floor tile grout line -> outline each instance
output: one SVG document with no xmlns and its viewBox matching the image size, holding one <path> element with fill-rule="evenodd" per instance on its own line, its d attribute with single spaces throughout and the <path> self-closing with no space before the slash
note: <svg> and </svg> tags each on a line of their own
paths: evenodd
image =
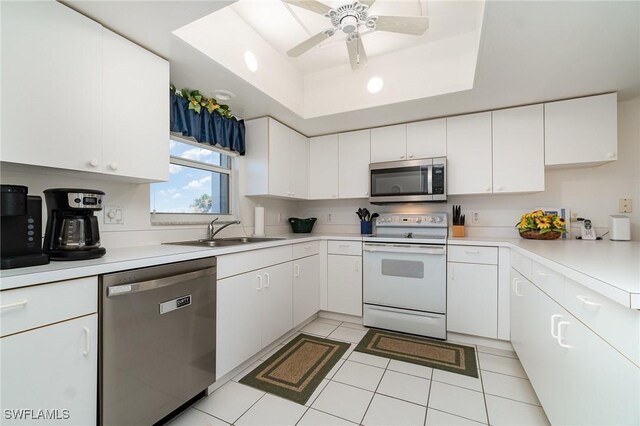
<svg viewBox="0 0 640 426">
<path fill-rule="evenodd" d="M 428 407 L 428 410 L 432 410 L 444 413 L 458 417 L 468 420 L 472 421 L 479 424 L 488 425 L 488 421 L 487 423 L 479 422 L 477 420 L 466 417 L 459 414 L 452 413 L 444 410 L 430 407 Z"/>
<path fill-rule="evenodd" d="M 358 423 L 362 425 L 366 416 L 366 415 L 369 410 L 373 400 L 382 381 L 386 372 L 386 367 L 385 370 L 380 378 L 371 398 L 367 407 L 363 414 L 361 419 Z M 388 362 L 387 365 L 389 364 Z"/>
<path fill-rule="evenodd" d="M 528 381 L 530 382 L 530 381 L 527 375 L 527 377 L 523 377 L 496 371 L 483 369 L 480 369 L 480 371 L 503 375 L 503 376 L 507 376 L 517 378 Z"/>
<path fill-rule="evenodd" d="M 514 353 L 514 355 L 512 358 L 511 356 L 503 355 L 492 353 L 480 351 L 478 349 L 478 353 L 481 353 L 487 355 L 495 356 L 503 358 L 510 359 L 514 360 L 519 361 L 519 358 L 517 358 L 517 354 Z"/>
<path fill-rule="evenodd" d="M 481 386 L 484 405 L 485 410 L 485 414 L 487 422 L 486 425 L 491 425 L 491 419 L 490 421 L 488 406 L 486 398 L 486 394 L 484 386 L 484 383 L 482 375 L 482 371 L 483 371 L 480 365 L 480 357 L 478 351 L 477 354 L 477 359 L 479 371 L 478 375 L 479 377 Z"/>
<path fill-rule="evenodd" d="M 268 394 L 265 392 L 263 392 L 263 395 L 257 400 L 238 417 L 230 424 L 234 424 L 252 408 L 263 398 Z"/>
<path fill-rule="evenodd" d="M 490 393 L 485 393 L 485 395 L 489 395 L 495 397 L 501 398 L 507 400 L 524 404 L 534 407 L 537 407 L 542 408 L 542 406 L 537 404 L 535 404 L 528 402 L 523 401 L 510 398 L 492 393 L 488 392 Z"/>
<path fill-rule="evenodd" d="M 233 423 L 229 423 L 225 420 L 224 420 L 205 411 L 194 406 L 197 402 L 192 406 L 190 407 L 207 415 L 215 418 L 218 420 L 223 421 L 223 422 L 228 424 L 232 424 Z M 180 414 L 177 418 L 181 416 L 187 412 L 188 410 L 183 411 L 185 412 L 180 413 Z"/>
</svg>

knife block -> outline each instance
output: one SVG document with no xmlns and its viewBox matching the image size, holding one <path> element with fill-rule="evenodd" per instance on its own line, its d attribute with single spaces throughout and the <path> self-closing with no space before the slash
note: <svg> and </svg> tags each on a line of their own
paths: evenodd
<svg viewBox="0 0 640 426">
<path fill-rule="evenodd" d="M 452 228 L 452 236 L 455 237 L 464 237 L 465 235 L 465 227 L 462 225 L 453 225 Z"/>
</svg>

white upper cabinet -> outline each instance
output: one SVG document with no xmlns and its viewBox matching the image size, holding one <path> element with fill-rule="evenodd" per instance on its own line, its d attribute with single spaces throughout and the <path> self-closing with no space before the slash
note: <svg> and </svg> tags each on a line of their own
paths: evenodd
<svg viewBox="0 0 640 426">
<path fill-rule="evenodd" d="M 246 134 L 247 154 L 242 158 L 243 170 L 246 186 L 246 195 L 262 195 L 278 197 L 304 199 L 308 198 L 309 152 L 309 139 L 271 118 L 261 118 L 245 122 Z"/>
<path fill-rule="evenodd" d="M 1 2 L 2 65 L 2 114 L 1 161 L 78 170 L 97 171 L 102 154 L 101 114 L 102 100 L 101 80 L 102 68 L 101 43 L 101 26 L 57 2 Z M 131 102 L 130 93 L 120 93 L 127 102 Z"/>
<path fill-rule="evenodd" d="M 309 151 L 309 199 L 330 199 L 338 197 L 338 176 L 339 172 L 338 161 L 338 134 L 334 134 L 323 136 L 310 138 Z"/>
<path fill-rule="evenodd" d="M 539 105 L 492 111 L 493 141 L 493 193 L 506 193 L 544 191 L 544 121 L 543 106 Z"/>
<path fill-rule="evenodd" d="M 169 180 L 169 98 L 167 88 L 169 84 L 169 63 L 164 60 L 107 29 L 103 29 L 102 47 L 103 51 L 103 94 L 102 121 L 103 159 L 100 169 L 105 173 L 156 180 Z M 145 98 L 143 103 L 138 102 L 130 95 L 136 93 Z"/>
<path fill-rule="evenodd" d="M 361 130 L 356 132 L 340 133 L 338 137 L 339 177 L 339 198 L 365 198 L 369 196 L 369 173 L 370 151 L 370 130 Z"/>
<path fill-rule="evenodd" d="M 617 95 L 613 93 L 602 95 L 568 100 L 544 104 L 545 112 L 545 166 L 597 165 L 617 159 Z"/>
<path fill-rule="evenodd" d="M 480 113 L 447 118 L 447 186 L 449 195 L 492 193 L 492 137 L 491 112 Z"/>
<path fill-rule="evenodd" d="M 2 36 L 3 44 L 2 67 L 2 161 L 115 175 L 138 181 L 155 181 L 168 179 L 169 86 L 169 67 L 167 62 L 58 2 L 2 2 Z"/>
<path fill-rule="evenodd" d="M 406 159 L 406 124 L 396 125 L 371 129 L 371 163 L 391 161 L 398 161 Z"/>
<path fill-rule="evenodd" d="M 412 159 L 442 157 L 446 156 L 447 132 L 446 123 L 446 119 L 437 119 L 410 123 L 406 125 L 406 159 Z"/>
<path fill-rule="evenodd" d="M 290 135 L 290 189 L 292 197 L 305 199 L 308 198 L 308 187 L 309 169 L 308 165 L 309 159 L 309 139 L 295 131 L 291 130 Z"/>
</svg>

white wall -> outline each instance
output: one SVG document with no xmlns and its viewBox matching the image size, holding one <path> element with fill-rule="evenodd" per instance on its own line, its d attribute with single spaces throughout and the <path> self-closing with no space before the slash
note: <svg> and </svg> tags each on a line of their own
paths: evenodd
<svg viewBox="0 0 640 426">
<path fill-rule="evenodd" d="M 564 207 L 593 221 L 599 235 L 607 231 L 609 214 L 618 214 L 618 202 L 620 198 L 632 198 L 633 213 L 627 215 L 631 218 L 633 240 L 640 241 L 640 98 L 618 103 L 618 161 L 598 167 L 546 170 L 545 175 L 545 191 L 540 193 L 516 195 L 498 195 L 450 196 L 446 204 L 409 205 L 399 206 L 372 206 L 365 200 L 344 200 L 316 201 L 300 203 L 301 217 L 318 217 L 315 232 L 335 232 L 348 233 L 359 232 L 359 223 L 355 213 L 358 207 L 367 207 L 370 211 L 418 213 L 425 212 L 450 212 L 452 204 L 460 204 L 467 217 L 467 236 L 489 235 L 518 237 L 517 231 L 514 226 L 522 213 L 540 207 Z M 479 224 L 471 223 L 471 211 L 479 212 Z M 527 161 L 515 157 L 513 161 Z M 331 224 L 326 218 L 331 213 Z M 572 232 L 580 232 L 575 227 Z"/>
</svg>

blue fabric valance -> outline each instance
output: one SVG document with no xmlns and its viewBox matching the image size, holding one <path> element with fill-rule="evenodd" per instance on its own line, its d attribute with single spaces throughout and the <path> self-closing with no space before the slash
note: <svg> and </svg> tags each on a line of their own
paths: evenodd
<svg viewBox="0 0 640 426">
<path fill-rule="evenodd" d="M 214 145 L 218 145 L 223 148 L 239 153 L 241 155 L 245 155 L 245 127 L 244 120 L 239 120 L 235 118 L 225 118 L 215 112 L 211 113 L 203 107 L 199 113 L 188 108 L 189 104 L 187 99 L 170 92 L 170 131 L 179 133 L 183 135 L 192 137 L 197 141 L 204 144 Z"/>
</svg>

